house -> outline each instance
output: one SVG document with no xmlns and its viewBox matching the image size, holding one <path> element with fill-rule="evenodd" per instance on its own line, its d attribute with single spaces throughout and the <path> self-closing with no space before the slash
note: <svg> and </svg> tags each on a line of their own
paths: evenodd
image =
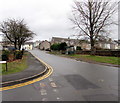
<svg viewBox="0 0 120 103">
<path fill-rule="evenodd" d="M 116 43 L 115 47 L 116 49 L 120 49 L 120 40 L 114 40 L 115 44 Z"/>
<path fill-rule="evenodd" d="M 35 41 L 33 45 L 35 47 L 39 47 L 40 42 L 41 43 L 40 39 L 39 41 Z"/>
<path fill-rule="evenodd" d="M 90 42 L 86 40 L 79 40 L 79 44 L 82 50 L 90 50 L 91 48 Z"/>
<path fill-rule="evenodd" d="M 15 50 L 15 48 L 13 44 L 7 41 L 4 41 L 0 42 L 0 43 L 2 51 L 3 50 Z"/>
<path fill-rule="evenodd" d="M 78 45 L 79 47 L 79 40 L 75 39 L 65 38 L 56 37 L 52 37 L 51 44 L 51 45 L 57 43 L 61 43 L 65 42 L 67 45 L 68 46 L 74 46 L 75 49 Z"/>
<path fill-rule="evenodd" d="M 68 46 L 73 45 L 75 45 L 79 44 L 79 40 L 75 39 L 65 38 L 56 37 L 52 37 L 51 44 L 57 43 L 61 43 L 65 42 Z"/>
<path fill-rule="evenodd" d="M 27 42 L 23 45 L 22 45 L 21 49 L 30 50 L 34 49 L 33 48 L 33 42 Z"/>
<path fill-rule="evenodd" d="M 91 47 L 89 42 L 87 42 L 84 40 L 74 39 L 66 38 L 52 37 L 51 44 L 57 43 L 61 43 L 65 42 L 68 46 L 74 46 L 75 51 L 76 49 L 76 47 L 79 46 L 84 50 L 90 50 Z"/>
<path fill-rule="evenodd" d="M 66 38 L 52 37 L 51 44 L 58 43 L 67 42 L 65 43 L 69 46 L 74 46 L 74 47 L 76 51 L 76 47 L 79 46 L 80 46 L 82 50 L 90 50 L 91 48 L 91 46 L 90 41 L 86 40 L 74 39 Z M 120 44 L 119 46 L 120 43 L 116 42 L 118 41 L 114 41 L 110 38 L 104 38 L 100 40 L 97 40 L 95 43 L 95 47 L 98 49 L 112 49 L 110 50 L 120 49 Z"/>
<path fill-rule="evenodd" d="M 114 41 L 110 39 L 106 40 L 103 40 L 96 43 L 95 46 L 97 48 L 105 49 L 109 49 L 113 50 L 118 49 L 118 44 Z"/>
<path fill-rule="evenodd" d="M 42 41 L 39 45 L 39 49 L 44 50 L 50 50 L 51 43 L 46 40 L 44 41 Z"/>
</svg>

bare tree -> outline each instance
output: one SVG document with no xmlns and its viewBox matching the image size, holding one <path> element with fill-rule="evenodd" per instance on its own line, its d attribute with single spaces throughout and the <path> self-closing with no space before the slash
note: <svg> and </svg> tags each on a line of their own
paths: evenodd
<svg viewBox="0 0 120 103">
<path fill-rule="evenodd" d="M 30 31 L 26 24 L 25 25 L 24 20 L 19 20 L 11 19 L 6 20 L 8 21 L 3 21 L 1 24 L 0 29 L 5 35 L 5 36 L 10 42 L 14 44 L 15 49 L 19 49 L 20 50 L 21 49 L 21 45 L 25 43 L 27 41 L 32 39 L 34 34 L 32 31 Z"/>
<path fill-rule="evenodd" d="M 21 49 L 21 45 L 24 45 L 24 43 L 30 40 L 32 40 L 32 39 L 35 34 L 35 33 L 32 32 L 24 22 L 22 19 L 18 24 L 19 25 L 18 32 L 18 45 L 19 51 Z"/>
<path fill-rule="evenodd" d="M 8 19 L 10 20 L 4 21 L 3 22 L 1 25 L 1 29 L 0 27 L 1 32 L 3 32 L 8 40 L 12 43 L 14 44 L 15 49 L 17 49 L 17 21 L 13 20 L 12 20 Z"/>
<path fill-rule="evenodd" d="M 117 9 L 116 4 L 118 3 L 113 3 L 109 1 L 101 0 L 88 0 L 84 2 L 75 1 L 75 6 L 73 8 L 73 12 L 72 10 L 73 16 L 73 17 L 69 19 L 74 23 L 74 29 L 76 29 L 80 31 L 80 32 L 79 36 L 83 36 L 86 37 L 86 35 L 89 39 L 91 44 L 91 54 L 94 54 L 95 52 L 95 41 L 99 38 L 105 36 L 107 33 L 106 34 L 107 30 L 108 32 L 107 27 L 113 24 L 115 24 L 115 22 L 111 19 L 113 18 L 111 18 L 113 14 L 114 14 Z"/>
</svg>

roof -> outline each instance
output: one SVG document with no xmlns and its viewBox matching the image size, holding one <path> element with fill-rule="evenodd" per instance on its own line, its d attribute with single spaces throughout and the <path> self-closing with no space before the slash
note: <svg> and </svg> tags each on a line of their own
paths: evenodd
<svg viewBox="0 0 120 103">
<path fill-rule="evenodd" d="M 114 42 L 117 42 L 115 43 L 120 44 L 120 40 L 114 40 Z"/>
<path fill-rule="evenodd" d="M 61 40 L 59 39 L 70 40 L 76 40 L 78 39 L 74 39 L 66 38 L 56 37 L 52 37 L 52 39 L 56 39 Z"/>
<path fill-rule="evenodd" d="M 35 44 L 32 42 L 27 42 L 24 44 Z"/>
</svg>

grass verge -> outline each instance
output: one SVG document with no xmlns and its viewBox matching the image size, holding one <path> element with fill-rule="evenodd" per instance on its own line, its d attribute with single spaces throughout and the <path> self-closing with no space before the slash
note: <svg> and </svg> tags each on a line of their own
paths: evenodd
<svg viewBox="0 0 120 103">
<path fill-rule="evenodd" d="M 94 61 L 92 62 L 96 61 L 94 62 L 106 63 L 118 65 L 120 65 L 120 63 L 118 62 L 120 58 L 116 57 L 100 56 L 96 56 L 86 55 L 80 55 L 76 54 L 74 55 L 70 55 L 70 57 L 80 58 L 81 59 L 87 61 Z"/>
<path fill-rule="evenodd" d="M 86 55 L 76 54 L 70 55 L 60 54 L 60 52 L 52 51 L 54 52 L 49 52 L 50 54 L 59 55 L 66 57 L 69 57 L 75 59 L 84 61 L 88 62 L 92 62 L 105 63 L 117 65 L 120 65 L 120 58 L 119 57 L 115 57 L 103 56 L 96 56 Z"/>
<path fill-rule="evenodd" d="M 2 66 L 1 70 L 2 68 L 1 72 L 3 72 L 0 74 L 4 75 L 11 74 L 23 71 L 25 69 L 28 67 L 27 62 L 27 56 L 30 54 L 27 53 L 26 52 L 21 60 L 17 60 L 10 62 L 7 63 L 8 71 L 6 71 L 6 64 L 1 64 Z"/>
</svg>

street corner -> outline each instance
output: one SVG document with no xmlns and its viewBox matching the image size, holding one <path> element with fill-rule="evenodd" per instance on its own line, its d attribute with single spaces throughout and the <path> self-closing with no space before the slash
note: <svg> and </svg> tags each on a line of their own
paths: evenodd
<svg viewBox="0 0 120 103">
<path fill-rule="evenodd" d="M 4 82 L 0 84 L 1 86 L 0 91 L 9 90 L 9 89 L 13 89 L 24 86 L 29 85 L 36 82 L 40 81 L 50 76 L 53 72 L 53 68 L 46 63 L 42 61 L 42 60 L 37 58 L 37 57 L 33 55 L 33 57 L 39 61 L 39 62 L 43 64 L 41 65 L 44 65 L 44 70 L 39 73 L 38 73 L 35 75 L 34 75 L 24 78 L 16 80 Z"/>
</svg>

